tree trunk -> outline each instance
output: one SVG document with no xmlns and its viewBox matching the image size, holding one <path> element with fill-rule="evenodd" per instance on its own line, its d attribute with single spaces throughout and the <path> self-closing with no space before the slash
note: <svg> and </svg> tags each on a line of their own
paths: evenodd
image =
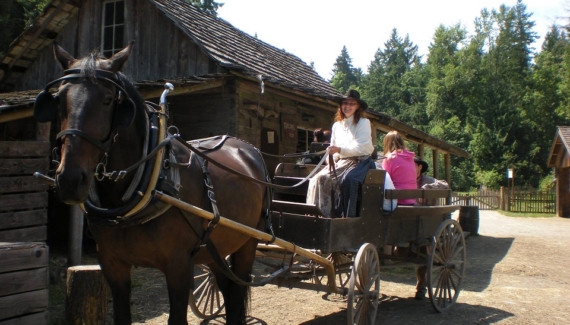
<svg viewBox="0 0 570 325">
<path fill-rule="evenodd" d="M 66 316 L 68 324 L 89 325 L 104 324 L 106 318 L 108 307 L 109 288 L 104 278 L 99 265 L 85 265 L 79 266 L 69 267 L 67 273 Z"/>
</svg>

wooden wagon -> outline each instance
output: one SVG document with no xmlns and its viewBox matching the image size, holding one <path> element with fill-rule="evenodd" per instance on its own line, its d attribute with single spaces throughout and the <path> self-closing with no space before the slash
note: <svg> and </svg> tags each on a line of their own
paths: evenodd
<svg viewBox="0 0 570 325">
<path fill-rule="evenodd" d="M 466 250 L 463 232 L 457 221 L 451 219 L 451 215 L 459 206 L 446 205 L 438 206 L 401 206 L 392 212 L 383 212 L 382 207 L 384 198 L 392 199 L 407 198 L 445 199 L 450 197 L 450 190 L 384 190 L 385 170 L 369 170 L 365 179 L 358 204 L 360 214 L 355 218 L 324 218 L 315 205 L 304 204 L 307 186 L 276 191 L 272 206 L 272 223 L 276 239 L 268 234 L 237 224 L 224 218 L 220 224 L 246 233 L 264 242 L 274 242 L 270 244 L 259 243 L 256 261 L 264 266 L 267 274 L 257 278 L 279 286 L 308 289 L 347 296 L 348 324 L 370 324 L 374 322 L 380 297 L 380 266 L 383 260 L 388 260 L 427 267 L 427 290 L 431 304 L 438 312 L 444 312 L 453 306 L 459 295 L 465 272 Z M 198 317 L 208 319 L 217 316 L 224 307 L 223 299 L 217 289 L 213 274 L 203 265 L 202 272 L 195 276 L 195 291 L 191 293 L 189 305 Z M 307 176 L 316 166 L 310 165 L 280 164 L 275 172 L 274 183 L 282 185 L 292 185 Z M 157 192 L 160 199 L 211 220 L 211 214 Z M 394 247 L 406 247 L 405 254 L 397 254 L 393 248 L 385 255 L 383 248 L 387 245 Z"/>
</svg>

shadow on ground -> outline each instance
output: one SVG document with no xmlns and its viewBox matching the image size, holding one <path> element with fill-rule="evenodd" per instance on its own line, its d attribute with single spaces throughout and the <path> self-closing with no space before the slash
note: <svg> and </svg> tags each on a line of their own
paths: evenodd
<svg viewBox="0 0 570 325">
<path fill-rule="evenodd" d="M 389 324 L 393 325 L 404 324 L 428 325 L 437 324 L 486 324 L 495 323 L 515 315 L 499 309 L 477 305 L 473 305 L 458 303 L 448 312 L 444 313 L 437 313 L 432 307 L 429 300 L 417 301 L 411 298 L 403 298 L 388 296 L 383 296 L 379 306 L 376 319 L 375 324 Z M 346 324 L 347 320 L 347 315 L 345 311 L 342 311 L 320 317 L 313 320 L 301 323 L 303 325 L 315 325 Z"/>
</svg>

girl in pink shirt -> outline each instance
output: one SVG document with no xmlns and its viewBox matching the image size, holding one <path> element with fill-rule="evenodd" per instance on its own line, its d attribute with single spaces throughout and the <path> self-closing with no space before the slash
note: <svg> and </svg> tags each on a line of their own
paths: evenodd
<svg viewBox="0 0 570 325">
<path fill-rule="evenodd" d="M 416 175 L 416 171 L 414 159 L 415 154 L 407 150 L 404 141 L 397 131 L 390 131 L 385 137 L 383 143 L 384 149 L 383 154 L 386 158 L 383 160 L 382 165 L 383 169 L 389 173 L 396 189 L 417 189 Z M 415 205 L 415 199 L 401 199 L 397 201 L 399 205 Z"/>
</svg>

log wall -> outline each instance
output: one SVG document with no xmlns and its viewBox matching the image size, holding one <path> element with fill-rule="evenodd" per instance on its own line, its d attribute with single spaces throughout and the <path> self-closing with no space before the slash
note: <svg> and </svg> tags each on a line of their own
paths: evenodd
<svg viewBox="0 0 570 325">
<path fill-rule="evenodd" d="M 47 325 L 48 289 L 48 247 L 43 243 L 12 243 L 0 242 L 0 288 L 0 325 Z"/>
</svg>

